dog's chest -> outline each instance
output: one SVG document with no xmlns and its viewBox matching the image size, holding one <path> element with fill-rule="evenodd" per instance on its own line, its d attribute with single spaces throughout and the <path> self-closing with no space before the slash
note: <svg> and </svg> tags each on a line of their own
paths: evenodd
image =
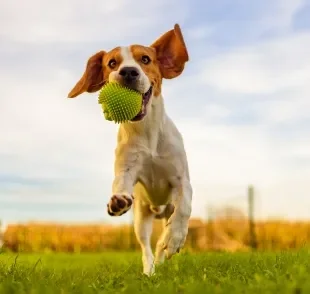
<svg viewBox="0 0 310 294">
<path fill-rule="evenodd" d="M 142 168 L 139 174 L 137 186 L 137 191 L 153 205 L 164 205 L 170 201 L 170 197 L 171 185 L 169 179 L 173 170 L 170 162 L 163 156 L 156 154 L 150 154 L 145 159 L 144 157 Z"/>
</svg>

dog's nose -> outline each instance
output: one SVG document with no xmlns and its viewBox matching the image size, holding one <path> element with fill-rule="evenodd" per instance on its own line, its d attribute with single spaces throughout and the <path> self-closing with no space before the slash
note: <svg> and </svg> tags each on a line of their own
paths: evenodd
<svg viewBox="0 0 310 294">
<path fill-rule="evenodd" d="M 138 69 L 135 67 L 124 67 L 120 69 L 119 74 L 126 82 L 132 82 L 136 81 L 139 77 L 140 74 Z"/>
</svg>

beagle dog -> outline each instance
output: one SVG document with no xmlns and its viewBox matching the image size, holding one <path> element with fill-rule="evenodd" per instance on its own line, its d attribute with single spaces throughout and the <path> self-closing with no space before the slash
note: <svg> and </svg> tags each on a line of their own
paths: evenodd
<svg viewBox="0 0 310 294">
<path fill-rule="evenodd" d="M 180 27 L 177 23 L 173 29 L 165 33 L 150 46 L 134 45 L 127 47 L 117 47 L 108 52 L 100 51 L 89 58 L 84 74 L 69 93 L 67 98 L 73 98 L 85 92 L 92 93 L 98 91 L 106 82 L 117 82 L 140 92 L 143 96 L 140 113 L 129 122 L 120 124 L 118 133 L 114 169 L 115 176 L 112 186 L 112 196 L 107 206 L 107 211 L 110 216 L 120 216 L 125 213 L 133 206 L 135 235 L 141 247 L 142 252 L 143 274 L 150 275 L 154 273 L 156 265 L 164 262 L 165 256 L 169 259 L 181 249 L 186 241 L 189 220 L 192 208 L 192 187 L 190 181 L 188 163 L 182 137 L 176 126 L 166 113 L 161 92 L 163 79 L 170 79 L 178 77 L 183 71 L 186 63 L 189 59 L 187 50 Z M 152 226 L 154 218 L 159 218 L 163 220 L 163 231 L 156 245 L 155 256 L 153 254 L 150 241 L 152 232 Z"/>
</svg>

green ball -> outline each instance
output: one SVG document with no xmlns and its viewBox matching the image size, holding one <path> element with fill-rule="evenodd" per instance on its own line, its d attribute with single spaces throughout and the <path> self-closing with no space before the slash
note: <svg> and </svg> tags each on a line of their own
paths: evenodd
<svg viewBox="0 0 310 294">
<path fill-rule="evenodd" d="M 99 104 L 101 104 L 104 113 L 105 119 L 118 123 L 122 123 L 128 121 L 132 119 L 141 111 L 142 103 L 142 94 L 134 90 L 127 87 L 123 86 L 116 82 L 109 82 L 102 87 L 99 94 L 98 99 Z"/>
</svg>

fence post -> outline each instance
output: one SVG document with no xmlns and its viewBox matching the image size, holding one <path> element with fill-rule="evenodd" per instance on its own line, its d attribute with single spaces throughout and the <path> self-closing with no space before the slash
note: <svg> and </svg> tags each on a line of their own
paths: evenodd
<svg viewBox="0 0 310 294">
<path fill-rule="evenodd" d="M 253 186 L 249 186 L 248 189 L 248 208 L 249 226 L 249 242 L 252 249 L 257 249 L 257 242 L 255 230 L 255 226 L 254 207 L 254 190 Z"/>
<path fill-rule="evenodd" d="M 206 227 L 207 229 L 207 242 L 209 246 L 208 247 L 209 250 L 213 250 L 214 248 L 214 239 L 213 216 L 213 211 L 211 206 L 208 206 L 207 209 L 207 216 L 208 222 Z"/>
</svg>

